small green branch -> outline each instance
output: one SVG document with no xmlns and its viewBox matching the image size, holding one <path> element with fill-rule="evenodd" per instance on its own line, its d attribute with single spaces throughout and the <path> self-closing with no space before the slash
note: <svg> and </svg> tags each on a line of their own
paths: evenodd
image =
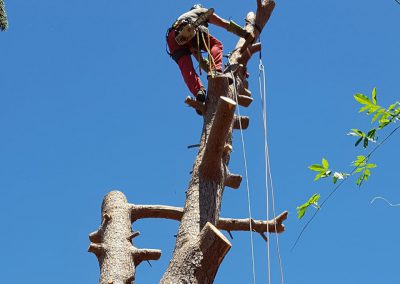
<svg viewBox="0 0 400 284">
<path fill-rule="evenodd" d="M 5 8 L 4 1 L 2 0 L 0 0 L 0 30 L 4 31 L 5 30 L 8 28 L 8 23 L 7 16 Z"/>
</svg>

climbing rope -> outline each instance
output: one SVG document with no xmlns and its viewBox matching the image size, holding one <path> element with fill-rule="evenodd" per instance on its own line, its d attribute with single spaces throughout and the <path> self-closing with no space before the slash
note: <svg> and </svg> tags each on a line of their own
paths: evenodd
<svg viewBox="0 0 400 284">
<path fill-rule="evenodd" d="M 271 196 L 272 212 L 275 220 L 276 217 L 275 200 L 275 194 L 273 184 L 269 154 L 267 126 L 266 111 L 266 81 L 265 68 L 262 62 L 262 56 L 260 50 L 259 67 L 259 91 L 261 99 L 262 113 L 264 132 L 264 145 L 265 167 L 266 204 L 267 216 L 267 220 L 269 220 L 269 193 L 271 190 Z M 251 203 L 249 182 L 248 175 L 248 171 L 245 144 L 241 121 L 239 118 L 239 126 L 240 130 L 244 163 L 245 170 L 247 197 L 249 218 L 251 254 L 252 260 L 253 282 L 255 284 L 256 282 L 254 247 L 252 222 Z M 276 233 L 276 241 L 277 253 L 280 270 L 281 284 L 284 284 L 284 276 L 282 260 L 280 249 L 279 237 Z M 268 273 L 268 283 L 271 284 L 271 269 L 270 246 L 269 240 L 267 241 L 267 251 Z M 240 119 L 240 111 L 236 89 L 236 79 L 233 73 L 233 69 L 230 73 L 233 80 L 234 97 L 237 105 L 237 114 Z M 275 232 L 277 232 L 277 225 L 275 222 Z M 267 236 L 269 233 L 269 229 L 267 226 Z"/>
<path fill-rule="evenodd" d="M 267 128 L 266 109 L 266 81 L 265 68 L 262 61 L 262 56 L 260 51 L 259 66 L 259 89 L 261 101 L 262 112 L 264 133 L 264 144 L 265 166 L 265 176 L 266 194 L 266 198 L 267 220 L 269 220 L 269 192 L 271 189 L 271 201 L 274 220 L 276 218 L 275 201 L 275 194 L 273 184 L 269 155 L 268 138 Z M 276 242 L 278 261 L 280 269 L 281 284 L 284 284 L 284 276 L 282 260 L 280 250 L 279 236 L 276 233 Z M 268 242 L 267 250 L 268 264 L 268 283 L 271 283 L 271 279 L 270 276 L 271 272 L 270 263 L 270 247 Z M 275 222 L 275 231 L 277 231 L 277 226 Z"/>
<path fill-rule="evenodd" d="M 247 159 L 246 156 L 245 143 L 241 121 L 239 118 L 239 125 L 241 137 L 243 158 L 245 170 L 246 187 L 247 195 L 248 209 L 249 219 L 250 241 L 251 248 L 252 268 L 253 280 L 253 284 L 257 283 L 256 282 L 255 262 L 254 249 L 253 233 L 252 222 L 251 199 L 250 196 L 250 191 L 248 173 Z M 232 70 L 230 71 L 233 81 L 234 92 L 234 96 L 237 106 L 237 114 L 240 119 L 240 111 L 238 101 L 238 97 L 236 93 L 236 82 L 235 77 Z"/>
<path fill-rule="evenodd" d="M 212 56 L 210 49 L 210 36 L 209 32 L 207 32 L 208 40 L 208 44 L 206 41 L 204 37 L 204 35 L 202 32 L 201 34 L 203 42 L 204 45 L 208 54 L 209 60 L 209 68 L 210 74 L 213 79 L 214 76 L 212 70 L 212 64 L 214 68 L 215 71 L 216 69 L 216 65 L 213 57 Z M 199 50 L 200 52 L 200 47 Z"/>
</svg>

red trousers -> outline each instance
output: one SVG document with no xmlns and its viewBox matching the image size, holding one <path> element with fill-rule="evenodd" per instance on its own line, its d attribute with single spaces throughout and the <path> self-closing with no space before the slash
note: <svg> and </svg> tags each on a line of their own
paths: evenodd
<svg viewBox="0 0 400 284">
<path fill-rule="evenodd" d="M 175 32 L 172 28 L 168 35 L 167 39 L 167 43 L 171 54 L 175 52 L 180 49 L 185 49 L 185 53 L 177 62 L 178 65 L 184 80 L 191 93 L 195 96 L 201 88 L 205 88 L 204 87 L 199 77 L 194 68 L 191 56 L 190 48 L 193 47 L 193 40 L 196 41 L 196 37 L 191 41 L 182 46 L 177 43 L 175 39 Z M 223 47 L 222 43 L 214 37 L 210 35 L 210 52 L 215 64 L 215 69 L 220 72 L 222 71 L 222 67 Z M 200 44 L 201 50 L 206 50 L 204 44 Z M 206 34 L 205 36 L 206 41 L 208 41 Z M 214 68 L 214 65 L 212 64 L 210 65 Z"/>
</svg>

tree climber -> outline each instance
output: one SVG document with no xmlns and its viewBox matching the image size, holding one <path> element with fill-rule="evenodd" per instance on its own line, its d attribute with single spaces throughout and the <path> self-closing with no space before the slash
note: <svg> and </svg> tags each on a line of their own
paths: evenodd
<svg viewBox="0 0 400 284">
<path fill-rule="evenodd" d="M 181 15 L 167 32 L 167 42 L 169 49 L 168 53 L 178 65 L 182 74 L 184 80 L 190 91 L 198 101 L 205 102 L 206 98 L 206 91 L 201 81 L 194 68 L 191 56 L 192 54 L 199 62 L 200 66 L 207 70 L 209 76 L 222 73 L 222 67 L 223 47 L 222 43 L 208 32 L 208 23 L 221 27 L 234 34 L 240 37 L 247 38 L 252 35 L 233 21 L 228 21 L 213 13 L 215 10 L 205 8 L 200 4 L 196 4 L 187 12 Z M 208 51 L 210 60 L 209 62 L 201 56 L 201 50 Z"/>
</svg>

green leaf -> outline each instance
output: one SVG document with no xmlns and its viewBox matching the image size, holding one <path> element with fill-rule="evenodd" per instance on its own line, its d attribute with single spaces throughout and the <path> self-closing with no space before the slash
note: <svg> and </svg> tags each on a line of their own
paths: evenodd
<svg viewBox="0 0 400 284">
<path fill-rule="evenodd" d="M 361 137 L 356 141 L 355 146 L 356 148 L 363 139 L 363 137 Z"/>
<path fill-rule="evenodd" d="M 362 155 L 358 155 L 357 157 L 357 161 L 361 163 L 367 162 L 366 161 L 367 158 L 366 157 Z"/>
<path fill-rule="evenodd" d="M 309 199 L 309 203 L 312 204 L 317 204 L 317 202 L 318 202 L 320 198 L 320 194 L 315 194 Z"/>
<path fill-rule="evenodd" d="M 372 105 L 371 107 L 370 105 L 370 107 L 367 114 L 369 115 L 379 110 L 380 109 L 382 108 L 379 106 Z"/>
<path fill-rule="evenodd" d="M 400 103 L 396 101 L 396 102 L 389 106 L 388 111 L 390 111 L 394 108 Z"/>
<path fill-rule="evenodd" d="M 320 179 L 322 176 L 323 178 L 323 176 L 325 173 L 325 171 L 323 171 L 319 173 L 315 176 L 314 181 L 316 181 Z"/>
<path fill-rule="evenodd" d="M 319 172 L 325 169 L 324 168 L 322 165 L 316 164 L 314 164 L 308 167 L 310 170 Z"/>
<path fill-rule="evenodd" d="M 368 144 L 369 141 L 367 137 L 365 138 L 364 139 L 363 147 L 366 148 L 367 148 Z"/>
<path fill-rule="evenodd" d="M 308 207 L 303 208 L 297 207 L 298 213 L 297 211 L 297 215 L 298 219 L 304 218 L 303 217 Z"/>
<path fill-rule="evenodd" d="M 377 128 L 372 128 L 374 129 L 369 130 L 367 134 L 367 136 L 370 140 L 371 141 L 375 141 L 376 129 Z"/>
<path fill-rule="evenodd" d="M 373 87 L 372 94 L 372 103 L 376 105 L 377 103 L 376 86 L 374 89 Z"/>
<path fill-rule="evenodd" d="M 367 170 L 368 169 L 375 168 L 378 166 L 375 164 L 370 163 L 366 165 Z"/>
<path fill-rule="evenodd" d="M 379 122 L 385 121 L 389 119 L 388 118 L 392 115 L 391 114 L 390 112 L 384 112 L 384 113 L 380 119 Z"/>
<path fill-rule="evenodd" d="M 372 122 L 375 122 L 385 111 L 385 109 L 380 109 L 374 116 L 372 119 Z"/>
<path fill-rule="evenodd" d="M 357 170 L 354 171 L 354 173 L 358 173 L 364 170 L 364 168 L 363 167 L 359 167 L 355 169 Z"/>
<path fill-rule="evenodd" d="M 380 123 L 378 129 L 382 129 L 391 123 L 390 122 L 390 121 L 386 119 L 385 120 L 381 120 L 379 121 Z"/>
<path fill-rule="evenodd" d="M 357 160 L 352 162 L 353 166 L 359 167 L 357 166 L 363 166 L 367 161 L 366 157 L 361 155 L 359 155 L 358 157 L 357 155 Z"/>
<path fill-rule="evenodd" d="M 356 182 L 356 184 L 360 187 L 362 184 L 364 178 L 363 175 L 360 175 Z"/>
<path fill-rule="evenodd" d="M 329 164 L 327 160 L 324 158 L 322 160 L 322 164 L 324 168 L 324 169 L 328 169 L 329 168 Z"/>
<path fill-rule="evenodd" d="M 370 109 L 371 105 L 365 105 L 364 107 L 360 108 L 359 113 L 361 113 L 369 109 Z"/>
<path fill-rule="evenodd" d="M 369 105 L 372 104 L 368 97 L 362 94 L 356 94 L 354 97 L 356 101 L 360 103 L 361 104 L 365 105 Z"/>
<path fill-rule="evenodd" d="M 297 207 L 298 220 L 299 219 L 301 219 L 304 215 L 309 206 L 313 205 L 313 206 L 317 207 L 318 210 L 319 208 L 317 201 L 318 202 L 320 198 L 320 195 L 318 194 L 313 194 L 308 200 L 308 201 L 301 205 Z"/>
</svg>

